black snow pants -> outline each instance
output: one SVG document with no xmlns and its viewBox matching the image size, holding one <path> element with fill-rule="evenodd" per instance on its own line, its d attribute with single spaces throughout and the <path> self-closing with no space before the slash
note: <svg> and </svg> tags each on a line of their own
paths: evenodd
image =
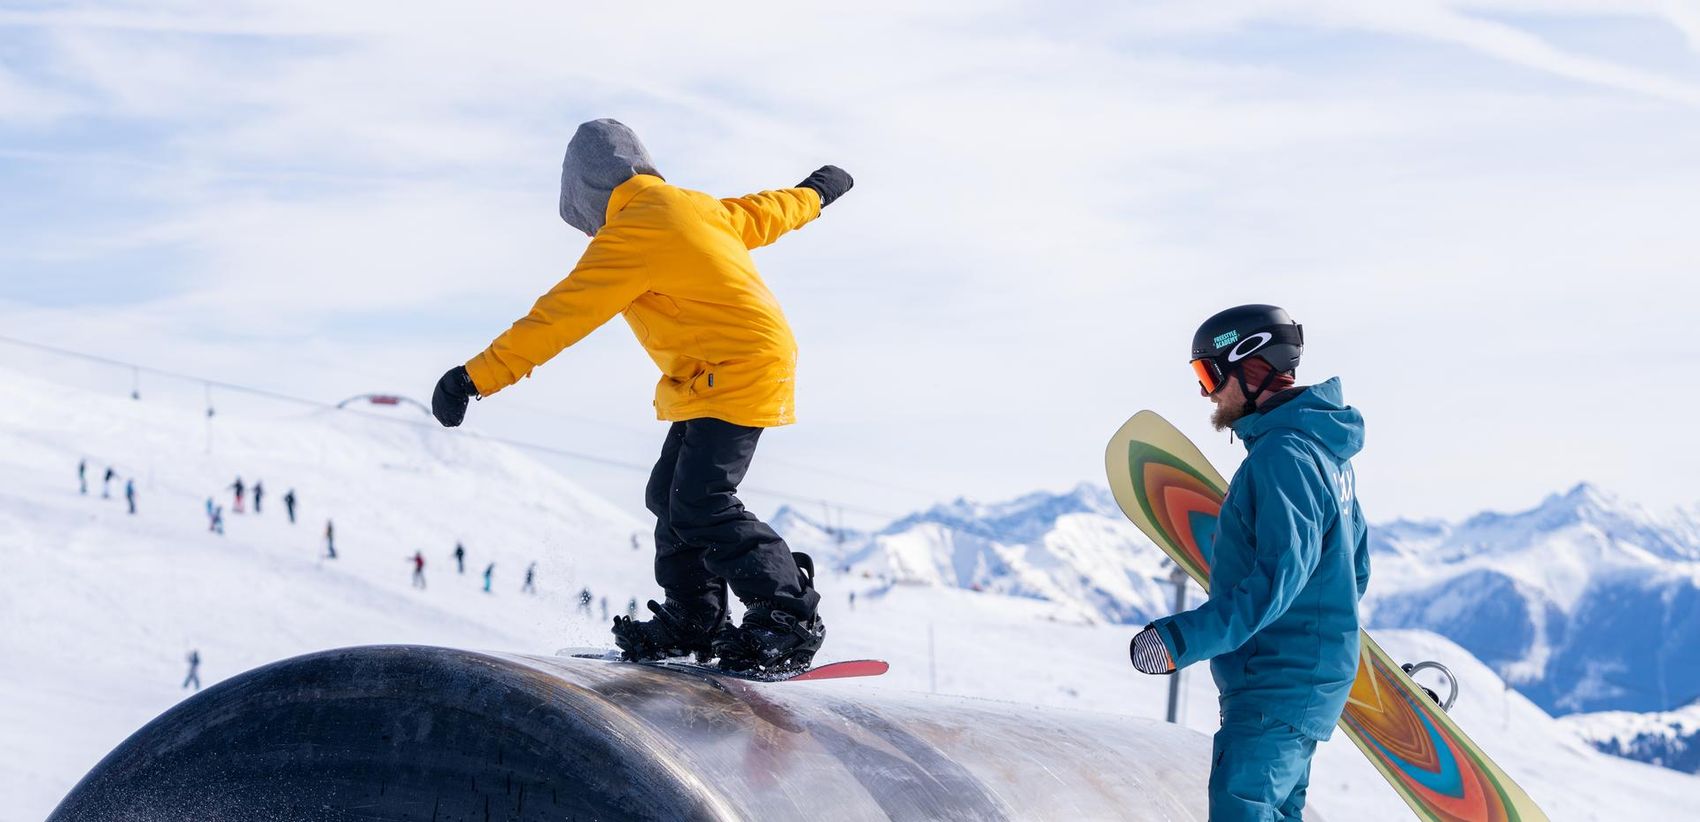
<svg viewBox="0 0 1700 822">
<path fill-rule="evenodd" d="M 657 518 L 655 576 L 668 598 L 696 611 L 725 610 L 727 586 L 745 604 L 763 599 L 803 619 L 813 618 L 820 597 L 810 586 L 807 590 L 788 546 L 778 534 L 747 510 L 735 494 L 747 471 L 762 431 L 708 417 L 673 423 L 646 489 L 646 506 Z"/>
</svg>

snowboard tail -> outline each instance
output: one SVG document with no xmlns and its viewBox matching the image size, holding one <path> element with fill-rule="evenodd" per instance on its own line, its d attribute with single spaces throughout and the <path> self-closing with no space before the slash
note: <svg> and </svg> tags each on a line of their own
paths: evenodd
<svg viewBox="0 0 1700 822">
<path fill-rule="evenodd" d="M 1480 749 L 1366 633 L 1360 630 L 1361 650 L 1358 671 L 1339 725 L 1419 817 L 1426 820 L 1546 820 L 1546 816 L 1514 781 Z M 1189 439 L 1154 411 L 1140 411 L 1115 433 L 1105 451 L 1109 485 L 1123 513 L 1199 584 L 1208 591 L 1215 525 L 1228 484 Z"/>
</svg>

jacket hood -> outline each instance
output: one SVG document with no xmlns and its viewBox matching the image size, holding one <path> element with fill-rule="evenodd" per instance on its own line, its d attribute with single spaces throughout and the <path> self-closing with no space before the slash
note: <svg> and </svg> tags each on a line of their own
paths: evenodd
<svg viewBox="0 0 1700 822">
<path fill-rule="evenodd" d="M 1292 429 L 1317 442 L 1340 460 L 1348 460 L 1363 449 L 1364 425 L 1362 415 L 1357 409 L 1344 404 L 1341 384 L 1337 377 L 1302 389 L 1298 395 L 1265 413 L 1255 413 L 1242 418 L 1233 424 L 1234 430 L 1250 448 L 1255 439 L 1276 429 Z"/>
<path fill-rule="evenodd" d="M 614 119 L 598 119 L 581 124 L 570 141 L 563 163 L 559 212 L 563 221 L 593 237 L 605 223 L 611 191 L 637 174 L 660 175 L 637 135 L 625 125 Z"/>
</svg>

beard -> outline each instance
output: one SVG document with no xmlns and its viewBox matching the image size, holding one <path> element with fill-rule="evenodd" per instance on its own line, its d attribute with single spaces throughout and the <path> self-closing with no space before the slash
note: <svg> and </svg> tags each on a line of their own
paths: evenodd
<svg viewBox="0 0 1700 822">
<path fill-rule="evenodd" d="M 1216 431 L 1227 431 L 1237 421 L 1248 415 L 1251 411 L 1242 403 L 1225 403 L 1219 406 L 1211 413 L 1210 422 Z"/>
</svg>

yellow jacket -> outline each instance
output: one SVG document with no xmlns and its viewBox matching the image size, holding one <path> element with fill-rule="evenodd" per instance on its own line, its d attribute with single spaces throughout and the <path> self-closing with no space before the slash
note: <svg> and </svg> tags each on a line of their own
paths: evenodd
<svg viewBox="0 0 1700 822">
<path fill-rule="evenodd" d="M 813 189 L 792 188 L 721 200 L 668 184 L 658 177 L 639 174 L 612 190 L 606 220 L 569 276 L 536 301 L 532 310 L 465 365 L 481 397 L 504 389 L 621 312 L 662 373 L 654 399 L 658 419 L 673 421 L 710 417 L 745 426 L 768 427 L 794 423 L 795 340 L 776 299 L 757 272 L 749 252 L 816 218 L 822 205 Z"/>
</svg>

